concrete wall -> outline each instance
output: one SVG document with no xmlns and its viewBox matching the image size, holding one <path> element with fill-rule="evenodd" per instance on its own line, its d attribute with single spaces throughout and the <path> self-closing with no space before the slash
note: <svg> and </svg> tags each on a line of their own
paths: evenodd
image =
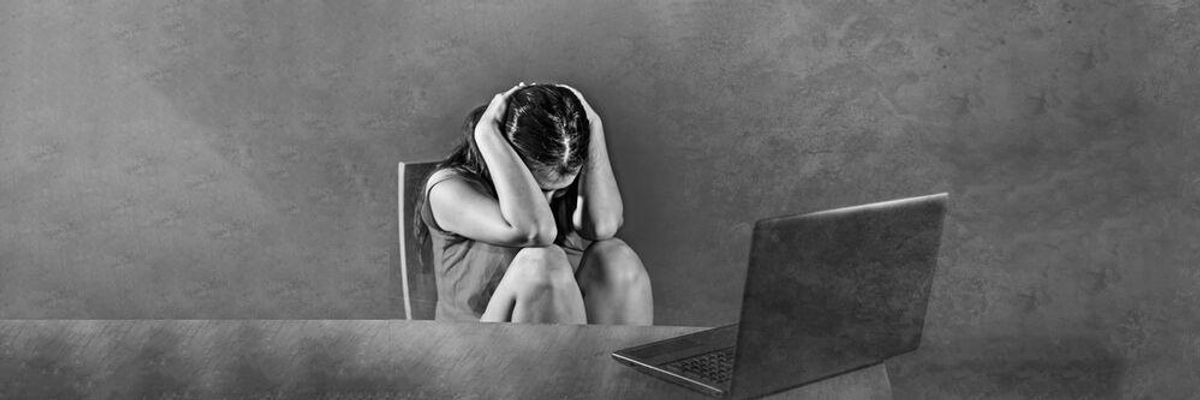
<svg viewBox="0 0 1200 400">
<path fill-rule="evenodd" d="M 736 320 L 751 224 L 761 217 L 944 191 L 953 197 L 922 350 L 891 362 L 897 398 L 1192 398 L 1200 396 L 1200 269 L 1200 161 L 1190 153 L 1200 145 L 1200 3 L 1175 0 L 1103 1 L 967 1 L 615 2 L 289 2 L 47 1 L 0 2 L 0 318 L 391 318 L 399 315 L 386 278 L 394 242 L 395 162 L 446 153 L 466 110 L 522 79 L 576 84 L 604 116 L 627 207 L 623 237 L 641 253 L 654 281 L 659 323 L 713 325 Z"/>
</svg>

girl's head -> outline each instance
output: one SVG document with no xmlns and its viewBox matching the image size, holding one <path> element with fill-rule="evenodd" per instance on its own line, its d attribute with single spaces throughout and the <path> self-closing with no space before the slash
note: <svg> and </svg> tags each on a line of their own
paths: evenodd
<svg viewBox="0 0 1200 400">
<path fill-rule="evenodd" d="M 502 133 L 525 163 L 543 191 L 560 191 L 574 182 L 587 158 L 590 127 L 583 105 L 570 89 L 552 85 L 531 85 L 516 91 L 510 96 L 500 129 Z"/>
<path fill-rule="evenodd" d="M 577 193 L 577 185 L 573 185 L 589 154 L 590 127 L 582 101 L 570 89 L 551 84 L 535 84 L 518 89 L 510 95 L 499 129 L 530 171 L 549 201 L 555 215 L 565 215 L 575 206 L 571 194 Z M 488 168 L 480 153 L 474 138 L 474 130 L 487 106 L 484 104 L 469 112 L 463 127 L 463 138 L 451 154 L 438 165 L 435 169 L 452 169 L 473 177 L 494 193 L 494 188 Z M 556 218 L 560 240 L 571 228 L 568 218 Z M 427 228 L 419 218 L 414 221 L 418 239 L 423 240 Z"/>
<path fill-rule="evenodd" d="M 550 84 L 537 84 L 521 88 L 511 94 L 499 127 L 501 133 L 524 162 L 543 191 L 560 193 L 574 182 L 587 159 L 590 127 L 583 104 L 570 89 Z M 441 168 L 455 168 L 471 173 L 490 185 L 490 175 L 474 140 L 474 130 L 487 105 L 481 105 L 468 114 L 464 128 L 464 139 L 452 155 L 442 163 Z"/>
</svg>

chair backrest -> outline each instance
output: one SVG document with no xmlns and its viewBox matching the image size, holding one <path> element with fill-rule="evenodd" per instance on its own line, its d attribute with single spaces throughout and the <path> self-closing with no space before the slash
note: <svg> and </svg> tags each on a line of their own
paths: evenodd
<svg viewBox="0 0 1200 400">
<path fill-rule="evenodd" d="M 436 165 L 438 161 L 418 161 L 416 162 L 400 162 L 398 166 L 398 186 L 399 263 L 393 263 L 390 279 L 394 282 L 399 282 L 403 297 L 403 305 L 406 317 L 410 320 L 433 320 L 437 301 L 437 291 L 433 265 L 431 245 L 428 238 L 423 245 L 419 245 L 412 225 L 419 216 L 415 208 L 423 193 L 425 179 Z"/>
</svg>

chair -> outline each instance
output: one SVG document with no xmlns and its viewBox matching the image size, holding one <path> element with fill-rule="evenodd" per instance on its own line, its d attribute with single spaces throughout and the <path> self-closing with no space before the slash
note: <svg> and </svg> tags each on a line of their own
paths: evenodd
<svg viewBox="0 0 1200 400">
<path fill-rule="evenodd" d="M 398 164 L 398 184 L 399 262 L 393 264 L 390 276 L 395 291 L 395 281 L 400 283 L 406 320 L 430 320 L 434 318 L 437 301 L 437 291 L 432 258 L 432 250 L 427 240 L 424 246 L 418 244 L 413 229 L 413 222 L 419 215 L 415 207 L 422 195 L 425 179 L 437 164 L 437 161 L 419 161 L 413 162 L 403 161 Z"/>
</svg>

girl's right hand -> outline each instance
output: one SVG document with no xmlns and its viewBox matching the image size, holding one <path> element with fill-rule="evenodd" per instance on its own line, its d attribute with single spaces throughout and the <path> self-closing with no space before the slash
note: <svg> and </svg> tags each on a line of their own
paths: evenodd
<svg viewBox="0 0 1200 400">
<path fill-rule="evenodd" d="M 507 102 L 512 93 L 526 86 L 525 82 L 520 82 L 519 84 L 504 92 L 495 95 L 481 116 L 479 123 L 477 123 L 475 131 L 476 135 L 491 133 L 498 133 L 507 106 Z"/>
</svg>

